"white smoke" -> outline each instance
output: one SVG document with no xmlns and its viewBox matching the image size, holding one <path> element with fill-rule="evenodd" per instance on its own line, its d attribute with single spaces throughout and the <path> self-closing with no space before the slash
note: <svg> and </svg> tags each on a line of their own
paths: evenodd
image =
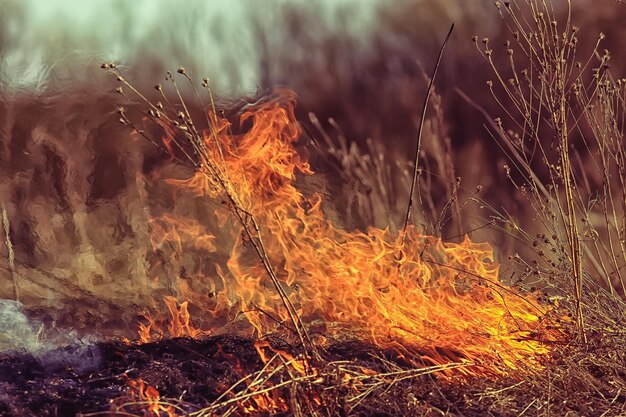
<svg viewBox="0 0 626 417">
<path fill-rule="evenodd" d="M 25 350 L 30 352 L 37 351 L 42 345 L 39 340 L 38 334 L 38 330 L 22 312 L 20 303 L 13 300 L 0 299 L 0 351 Z"/>
<path fill-rule="evenodd" d="M 42 338 L 43 328 L 32 322 L 22 312 L 22 304 L 13 300 L 0 299 L 0 353 L 13 352 L 30 354 L 45 368 L 50 372 L 59 369 L 71 368 L 80 373 L 87 372 L 98 368 L 102 360 L 100 349 L 90 341 L 78 338 L 71 332 L 60 335 L 56 338 Z"/>
</svg>

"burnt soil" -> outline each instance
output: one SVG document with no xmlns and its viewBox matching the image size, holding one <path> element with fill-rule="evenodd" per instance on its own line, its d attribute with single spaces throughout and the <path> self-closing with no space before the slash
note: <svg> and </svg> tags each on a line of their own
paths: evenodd
<svg viewBox="0 0 626 417">
<path fill-rule="evenodd" d="M 122 415 L 109 412 L 113 401 L 129 397 L 129 380 L 139 378 L 157 389 L 164 399 L 175 398 L 186 412 L 191 413 L 209 405 L 228 388 L 247 374 L 261 369 L 263 364 L 251 340 L 228 336 L 218 336 L 199 340 L 180 338 L 142 344 L 128 344 L 120 342 L 106 342 L 88 346 L 72 345 L 36 355 L 23 352 L 0 353 L 0 416 L 74 416 L 98 412 L 102 415 Z M 502 416 L 517 415 L 525 409 L 533 410 L 533 415 L 545 415 L 544 397 L 556 403 L 557 380 L 552 396 L 542 381 L 533 382 L 506 378 L 501 380 L 445 381 L 432 375 L 425 375 L 374 389 L 356 406 L 347 406 L 341 382 L 330 379 L 314 388 L 323 393 L 324 403 L 318 410 L 320 416 L 431 416 L 440 415 L 463 416 Z M 383 372 L 393 363 L 394 369 L 411 369 L 410 365 L 392 353 L 384 352 L 358 342 L 335 344 L 323 352 L 324 361 L 345 361 Z M 618 406 L 626 401 L 626 397 L 618 393 L 577 390 L 559 406 L 553 404 L 549 415 L 602 415 L 618 415 Z M 291 347 L 276 341 L 272 344 L 279 348 L 294 351 Z M 141 408 L 125 408 L 137 415 L 146 415 Z M 280 394 L 290 396 L 289 391 Z M 277 415 L 293 415 L 286 412 Z M 607 379 L 601 375 L 598 380 Z"/>
</svg>

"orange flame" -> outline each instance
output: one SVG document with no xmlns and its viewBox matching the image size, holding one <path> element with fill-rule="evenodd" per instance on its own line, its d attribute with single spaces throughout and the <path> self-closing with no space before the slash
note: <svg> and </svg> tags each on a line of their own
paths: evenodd
<svg viewBox="0 0 626 417">
<path fill-rule="evenodd" d="M 294 116 L 294 94 L 283 92 L 273 99 L 250 107 L 241 117 L 240 123 L 251 123 L 251 128 L 241 136 L 230 135 L 229 123 L 210 114 L 215 126 L 202 138 L 207 161 L 189 179 L 167 181 L 202 198 L 224 199 L 224 185 L 240 206 L 256 220 L 265 250 L 282 286 L 304 323 L 332 339 L 359 338 L 385 348 L 391 348 L 422 363 L 437 365 L 453 361 L 476 364 L 458 371 L 467 374 L 505 374 L 524 365 L 539 367 L 542 356 L 550 350 L 540 339 L 554 339 L 556 333 L 545 325 L 546 310 L 533 295 L 522 296 L 499 281 L 499 266 L 494 262 L 492 248 L 487 243 L 475 243 L 466 238 L 460 243 L 443 242 L 438 238 L 423 235 L 411 226 L 404 237 L 385 229 L 370 228 L 366 232 L 342 230 L 325 215 L 322 194 L 305 195 L 295 186 L 297 174 L 313 175 L 310 166 L 293 147 L 302 132 Z M 181 280 L 178 290 L 185 299 L 214 319 L 216 329 L 219 317 L 235 318 L 243 313 L 248 334 L 260 337 L 273 332 L 285 333 L 290 323 L 279 294 L 271 285 L 266 269 L 251 250 L 240 226 L 223 220 L 228 207 L 223 207 L 215 214 L 232 236 L 227 262 L 216 265 L 215 275 L 201 277 L 212 290 L 209 297 L 193 289 L 194 285 Z M 153 227 L 157 243 L 182 234 L 194 244 L 208 252 L 215 250 L 210 231 L 191 227 L 190 219 L 169 217 L 168 228 Z M 177 328 L 194 332 L 187 322 Z M 148 337 L 151 330 L 144 327 L 143 337 Z"/>
</svg>

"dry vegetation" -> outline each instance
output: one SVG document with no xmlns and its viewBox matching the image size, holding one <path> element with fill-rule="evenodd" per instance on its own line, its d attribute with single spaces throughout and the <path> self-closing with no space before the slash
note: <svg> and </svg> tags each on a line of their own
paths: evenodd
<svg viewBox="0 0 626 417">
<path fill-rule="evenodd" d="M 626 146 L 624 140 L 626 113 L 626 82 L 611 66 L 611 54 L 604 49 L 602 33 L 591 46 L 579 40 L 578 18 L 568 3 L 535 0 L 497 1 L 495 9 L 508 29 L 494 38 L 473 37 L 474 45 L 492 75 L 483 88 L 490 93 L 489 101 L 475 96 L 457 79 L 457 98 L 483 115 L 502 165 L 499 179 L 468 185 L 458 172 L 472 173 L 472 167 L 458 166 L 464 155 L 457 155 L 449 126 L 456 121 L 444 102 L 451 94 L 432 90 L 417 168 L 379 139 L 354 140 L 343 129 L 341 120 L 314 113 L 299 114 L 314 161 L 327 172 L 323 190 L 335 198 L 326 209 L 347 227 L 385 226 L 401 234 L 414 167 L 418 175 L 412 219 L 422 232 L 458 242 L 466 233 L 477 239 L 488 237 L 502 244 L 498 254 L 510 254 L 501 275 L 515 288 L 532 293 L 539 290 L 541 302 L 570 317 L 557 324 L 567 337 L 551 340 L 551 353 L 541 369 L 523 369 L 505 376 L 460 378 L 452 369 L 467 366 L 460 363 L 416 367 L 395 354 L 364 344 L 318 345 L 279 281 L 256 218 L 246 210 L 225 172 L 207 151 L 193 106 L 213 111 L 204 122 L 215 129 L 219 112 L 206 79 L 203 94 L 184 68 L 166 76 L 173 90 L 172 98 L 159 86 L 154 100 L 135 89 L 114 64 L 103 64 L 121 83 L 118 93 L 132 102 L 140 99 L 140 118 L 120 107 L 120 121 L 181 164 L 202 173 L 219 191 L 281 299 L 298 341 L 286 346 L 283 339 L 264 344 L 237 341 L 237 354 L 264 358 L 244 361 L 243 369 L 228 375 L 228 387 L 197 405 L 179 399 L 185 393 L 168 386 L 167 372 L 147 374 L 150 385 L 133 381 L 126 396 L 117 399 L 110 410 L 87 415 L 184 415 L 195 416 L 259 414 L 338 416 L 351 415 L 552 416 L 614 416 L 626 414 L 626 358 L 623 347 L 626 342 Z M 157 128 L 175 131 L 175 153 L 142 124 L 146 120 L 154 121 Z M 216 354 L 192 340 L 177 341 L 185 352 L 204 352 L 199 364 Z M 201 104 L 187 104 L 176 79 L 181 80 Z M 422 68 L 413 73 L 422 90 L 430 78 Z M 6 232 L 11 274 L 14 270 L 10 240 Z M 4 230 L 9 227 L 3 207 Z M 490 156 L 475 163 L 490 163 Z"/>
</svg>

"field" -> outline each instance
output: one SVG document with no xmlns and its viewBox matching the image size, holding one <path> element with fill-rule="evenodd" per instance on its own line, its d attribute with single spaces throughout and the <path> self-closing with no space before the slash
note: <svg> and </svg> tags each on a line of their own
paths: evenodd
<svg viewBox="0 0 626 417">
<path fill-rule="evenodd" d="M 169 3 L 78 6 L 63 2 L 38 10 L 36 4 L 7 1 L 0 72 L 0 201 L 2 214 L 0 284 L 0 415 L 76 415 L 215 416 L 219 415 L 412 416 L 611 416 L 626 415 L 626 332 L 626 148 L 625 143 L 626 59 L 623 55 L 625 5 L 618 1 L 564 1 L 432 2 L 428 1 L 311 3 L 272 0 L 269 15 L 247 0 L 234 5 L 193 3 L 180 9 Z"/>
</svg>

